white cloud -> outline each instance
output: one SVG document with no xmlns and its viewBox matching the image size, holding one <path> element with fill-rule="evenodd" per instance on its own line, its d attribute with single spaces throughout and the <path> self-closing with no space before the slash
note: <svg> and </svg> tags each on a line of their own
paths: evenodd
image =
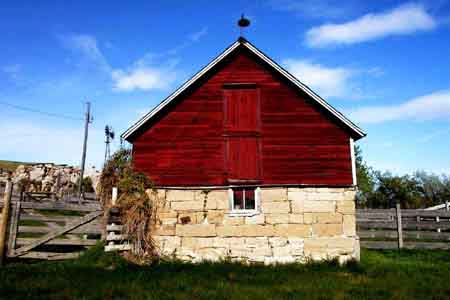
<svg viewBox="0 0 450 300">
<path fill-rule="evenodd" d="M 325 0 L 305 0 L 301 1 L 295 0 L 272 0 L 268 2 L 271 7 L 276 10 L 292 12 L 298 14 L 303 17 L 314 18 L 337 18 L 345 16 L 352 13 L 356 9 L 358 9 L 358 5 L 357 1 L 353 1 L 349 0 L 345 1 L 340 1 L 338 5 L 335 1 Z"/>
<path fill-rule="evenodd" d="M 377 14 L 367 14 L 355 20 L 346 23 L 338 24 L 327 24 L 311 28 L 306 34 L 306 44 L 312 47 L 324 47 L 334 45 L 352 44 L 380 38 L 391 35 L 400 35 L 411 34 L 418 31 L 431 30 L 436 26 L 436 21 L 421 5 L 409 3 L 386 12 Z"/>
<path fill-rule="evenodd" d="M 203 27 L 202 29 L 189 35 L 188 37 L 190 41 L 195 42 L 199 41 L 200 39 L 208 33 L 208 27 Z"/>
<path fill-rule="evenodd" d="M 351 69 L 339 67 L 333 68 L 328 67 L 318 64 L 312 63 L 306 60 L 288 59 L 282 62 L 286 67 L 288 71 L 302 82 L 306 84 L 321 96 L 325 98 L 330 97 L 340 97 L 347 96 L 350 89 L 350 80 L 355 73 L 355 71 Z"/>
<path fill-rule="evenodd" d="M 349 112 L 349 115 L 352 120 L 362 123 L 380 123 L 389 121 L 406 120 L 426 120 L 450 117 L 450 90 L 444 90 L 412 99 L 403 103 L 396 105 L 375 106 L 361 107 L 353 110 Z"/>
<path fill-rule="evenodd" d="M 148 90 L 161 89 L 165 89 L 169 87 L 172 82 L 176 79 L 176 74 L 174 71 L 162 69 L 146 67 L 138 67 L 132 69 L 128 71 L 120 70 L 114 70 L 111 74 L 114 81 L 114 90 L 121 91 Z"/>
<path fill-rule="evenodd" d="M 65 46 L 75 52 L 78 52 L 84 59 L 98 67 L 104 71 L 109 71 L 111 68 L 103 54 L 99 48 L 98 43 L 95 37 L 91 35 L 85 34 L 72 34 L 70 35 L 59 36 L 61 40 Z"/>
</svg>

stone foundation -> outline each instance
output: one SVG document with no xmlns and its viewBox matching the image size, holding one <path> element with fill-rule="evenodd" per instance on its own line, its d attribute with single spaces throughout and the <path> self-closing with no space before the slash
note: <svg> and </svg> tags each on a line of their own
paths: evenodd
<svg viewBox="0 0 450 300">
<path fill-rule="evenodd" d="M 261 188 L 258 212 L 251 215 L 240 216 L 230 212 L 228 190 L 192 190 L 160 189 L 148 192 L 157 204 L 157 224 L 154 230 L 154 239 L 161 255 L 196 262 L 204 260 L 215 261 L 228 258 L 233 261 L 256 262 L 266 264 L 300 262 L 336 258 L 342 263 L 350 259 L 359 259 L 359 240 L 356 235 L 355 212 L 355 190 L 351 188 L 284 188 Z"/>
</svg>

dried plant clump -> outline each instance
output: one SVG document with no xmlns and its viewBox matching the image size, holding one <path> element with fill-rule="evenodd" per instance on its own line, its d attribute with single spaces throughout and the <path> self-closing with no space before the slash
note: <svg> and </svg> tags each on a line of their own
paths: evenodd
<svg viewBox="0 0 450 300">
<path fill-rule="evenodd" d="M 137 260 L 143 261 L 154 255 L 154 244 L 151 235 L 154 222 L 155 214 L 152 201 L 146 191 L 153 188 L 151 181 L 144 174 L 133 171 L 131 152 L 129 149 L 120 149 L 106 163 L 102 172 L 100 179 L 98 194 L 104 207 L 109 207 L 111 204 L 112 187 L 117 187 L 119 192 L 118 201 L 118 205 L 121 211 L 121 220 L 124 234 L 133 246 L 132 253 Z"/>
</svg>

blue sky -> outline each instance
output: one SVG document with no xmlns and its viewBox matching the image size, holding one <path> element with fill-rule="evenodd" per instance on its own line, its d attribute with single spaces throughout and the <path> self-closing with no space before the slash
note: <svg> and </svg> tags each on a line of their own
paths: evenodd
<svg viewBox="0 0 450 300">
<path fill-rule="evenodd" d="M 2 39 L 0 50 L 0 141 L 0 159 L 27 161 L 49 161 L 61 163 L 79 164 L 83 126 L 83 102 L 91 100 L 94 119 L 90 132 L 87 163 L 100 166 L 104 158 L 103 127 L 108 123 L 119 134 L 238 38 L 239 30 L 235 24 L 243 11 L 253 22 L 244 35 L 256 46 L 285 67 L 329 102 L 348 116 L 367 132 L 368 136 L 359 142 L 369 163 L 376 168 L 401 174 L 419 169 L 450 175 L 450 1 L 438 0 L 408 2 L 389 0 L 369 1 L 269 0 L 265 1 L 129 1 L 75 1 L 68 3 L 61 1 L 3 1 L 0 10 L 0 27 Z M 73 118 L 59 118 L 17 109 L 9 104 Z M 113 150 L 120 144 L 117 139 L 113 144 Z"/>
</svg>

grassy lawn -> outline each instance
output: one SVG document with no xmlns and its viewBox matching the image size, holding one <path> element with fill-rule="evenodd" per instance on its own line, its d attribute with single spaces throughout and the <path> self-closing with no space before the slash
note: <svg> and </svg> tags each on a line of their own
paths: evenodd
<svg viewBox="0 0 450 300">
<path fill-rule="evenodd" d="M 351 264 L 345 267 L 339 267 L 332 263 L 301 265 L 289 265 L 272 267 L 256 266 L 246 266 L 228 263 L 212 264 L 207 263 L 196 265 L 173 262 L 166 262 L 147 267 L 141 267 L 128 264 L 115 254 L 103 254 L 99 247 L 95 248 L 78 260 L 66 262 L 45 262 L 30 264 L 12 263 L 0 269 L 0 299 L 196 299 L 259 299 L 435 299 L 450 299 L 450 253 L 443 251 L 363 251 L 361 264 Z"/>
</svg>

